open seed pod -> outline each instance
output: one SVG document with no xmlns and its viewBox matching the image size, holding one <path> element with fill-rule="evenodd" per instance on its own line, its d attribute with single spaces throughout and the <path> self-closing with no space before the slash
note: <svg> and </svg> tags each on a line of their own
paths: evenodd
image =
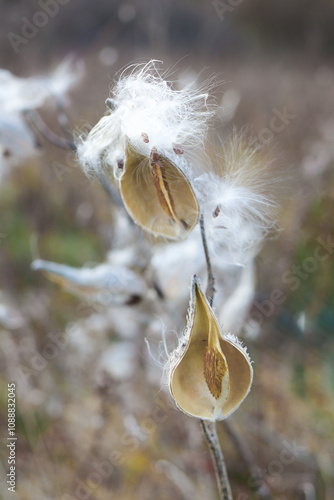
<svg viewBox="0 0 334 500">
<path fill-rule="evenodd" d="M 195 277 L 194 276 L 191 294 L 191 300 L 186 339 L 178 349 L 174 356 L 175 361 L 171 363 L 170 376 L 169 380 L 171 393 L 178 407 L 188 415 L 207 420 L 220 420 L 225 418 L 237 409 L 248 393 L 252 382 L 253 372 L 250 360 L 246 351 L 234 337 L 222 334 L 220 327 L 210 306 Z"/>
<path fill-rule="evenodd" d="M 126 150 L 124 171 L 120 179 L 120 187 L 122 198 L 128 212 L 137 224 L 154 235 L 166 237 L 172 239 L 184 239 L 197 223 L 199 212 L 198 202 L 189 181 L 184 174 L 170 159 L 160 155 L 156 148 L 152 148 L 150 158 L 139 153 L 128 144 Z"/>
<path fill-rule="evenodd" d="M 130 304 L 144 297 L 147 292 L 147 286 L 145 281 L 139 274 L 125 266 L 115 265 L 107 263 L 98 265 L 91 268 L 76 268 L 65 265 L 39 259 L 32 262 L 31 268 L 36 271 L 41 271 L 45 274 L 47 278 L 75 294 L 101 305 L 115 305 Z"/>
</svg>

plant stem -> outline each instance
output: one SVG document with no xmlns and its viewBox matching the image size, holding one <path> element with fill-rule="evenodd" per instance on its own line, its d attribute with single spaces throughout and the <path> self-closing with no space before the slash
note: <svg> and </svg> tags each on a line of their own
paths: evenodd
<svg viewBox="0 0 334 500">
<path fill-rule="evenodd" d="M 220 500 L 231 500 L 233 499 L 223 455 L 219 441 L 216 429 L 216 423 L 211 421 L 207 421 L 201 420 L 201 424 L 203 432 L 209 447 L 210 452 L 212 461 L 214 465 L 216 476 L 219 495 Z"/>
<path fill-rule="evenodd" d="M 212 306 L 215 290 L 214 283 L 215 285 L 215 279 L 212 270 L 210 257 L 206 237 L 205 233 L 204 218 L 202 213 L 200 216 L 200 225 L 202 241 L 203 245 L 207 266 L 208 281 L 206 291 L 206 296 L 211 306 Z"/>
<path fill-rule="evenodd" d="M 210 451 L 212 461 L 214 465 L 220 500 L 231 500 L 233 499 L 230 485 L 223 455 L 216 429 L 216 422 L 201 420 L 201 426 Z M 212 270 L 210 257 L 205 232 L 204 218 L 202 213 L 200 216 L 200 223 L 201 235 L 207 266 L 208 281 L 206 291 L 206 297 L 212 307 L 215 290 L 214 283 L 215 285 L 215 279 Z"/>
<path fill-rule="evenodd" d="M 105 174 L 101 171 L 98 175 L 98 178 L 101 184 L 105 191 L 109 196 L 114 204 L 118 207 L 123 207 L 123 203 L 121 198 L 117 191 L 109 182 Z M 132 222 L 132 218 L 128 217 L 131 222 Z"/>
<path fill-rule="evenodd" d="M 76 151 L 76 146 L 72 141 L 63 138 L 59 136 L 50 129 L 46 124 L 40 115 L 36 111 L 28 110 L 24 113 L 27 120 L 31 122 L 34 126 L 43 136 L 46 139 L 51 143 L 60 148 L 65 150 Z"/>
</svg>

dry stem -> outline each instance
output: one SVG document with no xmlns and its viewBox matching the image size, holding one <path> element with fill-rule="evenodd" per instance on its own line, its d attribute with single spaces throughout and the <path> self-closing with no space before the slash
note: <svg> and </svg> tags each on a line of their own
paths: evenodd
<svg viewBox="0 0 334 500">
<path fill-rule="evenodd" d="M 233 499 L 228 477 L 224 459 L 221 447 L 219 441 L 216 429 L 216 422 L 201 420 L 202 429 L 209 448 L 216 475 L 217 484 L 219 492 L 220 500 L 231 500 Z M 200 219 L 200 224 L 202 240 L 207 266 L 208 280 L 206 291 L 206 296 L 211 306 L 212 306 L 215 290 L 214 286 L 215 280 L 212 270 L 210 257 L 207 244 L 205 233 L 204 218 L 202 213 Z"/>
</svg>

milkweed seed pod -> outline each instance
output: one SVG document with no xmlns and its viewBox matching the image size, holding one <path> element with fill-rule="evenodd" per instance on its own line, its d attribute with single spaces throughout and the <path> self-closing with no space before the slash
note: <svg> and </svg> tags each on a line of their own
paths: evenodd
<svg viewBox="0 0 334 500">
<path fill-rule="evenodd" d="M 180 345 L 172 355 L 169 368 L 169 383 L 171 393 L 178 407 L 188 415 L 206 420 L 220 420 L 227 417 L 236 410 L 248 394 L 252 383 L 253 371 L 250 359 L 246 351 L 235 337 L 223 334 L 216 318 L 206 298 L 199 285 L 198 280 L 194 276 L 191 292 L 190 310 L 188 314 L 188 322 L 185 335 Z"/>
<path fill-rule="evenodd" d="M 0 69 L 0 181 L 3 174 L 10 172 L 11 168 L 37 156 L 40 151 L 36 138 L 26 119 L 26 113 L 36 109 L 50 102 L 50 97 L 54 99 L 58 105 L 65 107 L 69 104 L 67 95 L 71 88 L 77 84 L 83 73 L 83 62 L 68 55 L 53 72 L 45 75 L 23 78 L 17 77 L 7 70 Z"/>
<path fill-rule="evenodd" d="M 187 87 L 179 91 L 174 90 L 162 77 L 156 67 L 156 62 L 152 61 L 147 64 L 138 66 L 124 72 L 113 89 L 112 98 L 106 99 L 111 114 L 103 117 L 87 136 L 78 146 L 79 158 L 86 172 L 99 172 L 103 169 L 107 169 L 113 179 L 118 185 L 126 208 L 136 223 L 156 236 L 160 235 L 172 239 L 182 239 L 192 230 L 198 219 L 199 209 L 197 200 L 191 184 L 192 180 L 192 170 L 200 167 L 202 155 L 203 143 L 209 120 L 213 113 L 207 105 L 208 94 L 197 92 Z"/>
<path fill-rule="evenodd" d="M 134 302 L 133 301 L 135 297 L 137 301 L 147 293 L 147 286 L 144 280 L 140 275 L 124 266 L 115 266 L 108 264 L 101 264 L 92 268 L 76 268 L 69 266 L 52 262 L 37 259 L 31 264 L 32 270 L 41 271 L 52 281 L 62 286 L 77 295 L 82 296 L 101 305 L 120 305 Z"/>
<path fill-rule="evenodd" d="M 129 145 L 126 150 L 124 172 L 120 179 L 120 189 L 123 201 L 129 213 L 135 222 L 139 224 L 142 228 L 156 235 L 161 235 L 173 239 L 183 239 L 196 224 L 198 219 L 199 209 L 196 197 L 189 181 L 183 173 L 170 159 L 159 154 L 157 150 L 153 148 L 149 158 L 139 154 Z"/>
</svg>

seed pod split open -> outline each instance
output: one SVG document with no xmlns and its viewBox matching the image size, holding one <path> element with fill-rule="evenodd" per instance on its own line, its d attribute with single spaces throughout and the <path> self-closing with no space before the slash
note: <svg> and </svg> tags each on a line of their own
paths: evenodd
<svg viewBox="0 0 334 500">
<path fill-rule="evenodd" d="M 150 157 L 145 156 L 135 150 L 129 143 L 126 150 L 124 171 L 120 179 L 120 187 L 122 198 L 127 210 L 136 223 L 146 230 L 158 236 L 162 236 L 172 239 L 184 239 L 197 223 L 199 211 L 198 203 L 196 197 L 189 181 L 183 172 L 168 158 L 159 154 L 156 148 L 152 148 Z"/>
<path fill-rule="evenodd" d="M 63 287 L 76 295 L 83 297 L 94 302 L 105 306 L 112 305 L 128 304 L 132 302 L 134 298 L 139 299 L 145 296 L 147 292 L 147 285 L 143 278 L 135 271 L 125 266 L 115 265 L 107 263 L 98 265 L 91 268 L 86 267 L 78 268 L 39 259 L 32 262 L 31 268 L 36 271 L 41 271 L 52 281 Z"/>
<path fill-rule="evenodd" d="M 253 371 L 248 354 L 235 337 L 223 335 L 213 311 L 199 285 L 198 280 L 194 276 L 191 293 L 191 299 L 187 330 L 189 332 L 188 337 L 178 349 L 174 356 L 174 362 L 171 362 L 169 382 L 171 393 L 178 407 L 188 415 L 207 420 L 220 420 L 225 418 L 237 409 L 248 393 L 252 384 Z"/>
</svg>

